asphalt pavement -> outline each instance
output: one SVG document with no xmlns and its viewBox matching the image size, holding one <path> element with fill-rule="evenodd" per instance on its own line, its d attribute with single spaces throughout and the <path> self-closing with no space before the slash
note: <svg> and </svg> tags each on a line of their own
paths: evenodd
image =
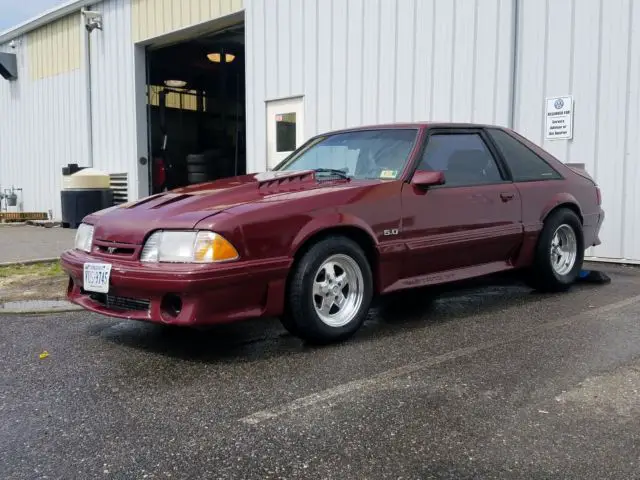
<svg viewBox="0 0 640 480">
<path fill-rule="evenodd" d="M 183 331 L 148 324 L 116 320 L 83 312 L 35 317 L 0 316 L 0 479 L 200 479 L 325 478 L 329 479 L 498 478 L 574 478 L 579 479 L 640 478 L 640 272 L 633 268 L 609 268 L 614 282 L 605 286 L 581 285 L 562 295 L 539 295 L 520 285 L 486 284 L 446 294 L 433 303 L 392 311 L 374 310 L 362 331 L 349 342 L 324 348 L 312 348 L 286 334 L 275 320 L 261 320 L 198 331 Z"/>
</svg>

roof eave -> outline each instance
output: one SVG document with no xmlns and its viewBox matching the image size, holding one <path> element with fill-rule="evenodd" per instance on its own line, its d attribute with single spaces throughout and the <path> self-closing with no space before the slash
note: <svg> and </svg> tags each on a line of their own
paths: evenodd
<svg viewBox="0 0 640 480">
<path fill-rule="evenodd" d="M 17 25 L 0 33 L 0 44 L 6 43 L 38 28 L 53 22 L 68 15 L 78 11 L 87 6 L 98 2 L 100 0 L 71 0 L 58 6 L 45 11 L 39 15 Z"/>
</svg>

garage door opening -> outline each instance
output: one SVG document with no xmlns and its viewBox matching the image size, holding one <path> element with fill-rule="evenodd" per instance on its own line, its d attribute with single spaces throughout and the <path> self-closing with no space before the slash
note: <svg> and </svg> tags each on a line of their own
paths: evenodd
<svg viewBox="0 0 640 480">
<path fill-rule="evenodd" d="M 239 25 L 215 33 L 156 49 L 149 49 L 147 59 L 147 89 L 148 107 L 151 189 L 153 193 L 246 173 L 245 96 L 245 62 L 244 25 Z"/>
</svg>

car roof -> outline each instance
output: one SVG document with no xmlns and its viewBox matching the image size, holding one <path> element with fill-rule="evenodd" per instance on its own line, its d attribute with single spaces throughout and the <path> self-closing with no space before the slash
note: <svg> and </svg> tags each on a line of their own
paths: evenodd
<svg viewBox="0 0 640 480">
<path fill-rule="evenodd" d="M 508 128 L 498 125 L 475 123 L 449 122 L 399 122 L 397 123 L 390 123 L 372 124 L 361 126 L 333 130 L 320 133 L 318 136 L 347 132 L 372 130 L 375 129 L 415 129 L 438 128 L 492 128 L 496 129 L 507 130 Z"/>
</svg>

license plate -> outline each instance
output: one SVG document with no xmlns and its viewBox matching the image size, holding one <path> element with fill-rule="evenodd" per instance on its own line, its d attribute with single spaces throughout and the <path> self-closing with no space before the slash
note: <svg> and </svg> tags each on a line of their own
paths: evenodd
<svg viewBox="0 0 640 480">
<path fill-rule="evenodd" d="M 99 293 L 108 293 L 109 289 L 109 282 L 112 265 L 99 263 L 84 263 L 84 290 Z"/>
</svg>

